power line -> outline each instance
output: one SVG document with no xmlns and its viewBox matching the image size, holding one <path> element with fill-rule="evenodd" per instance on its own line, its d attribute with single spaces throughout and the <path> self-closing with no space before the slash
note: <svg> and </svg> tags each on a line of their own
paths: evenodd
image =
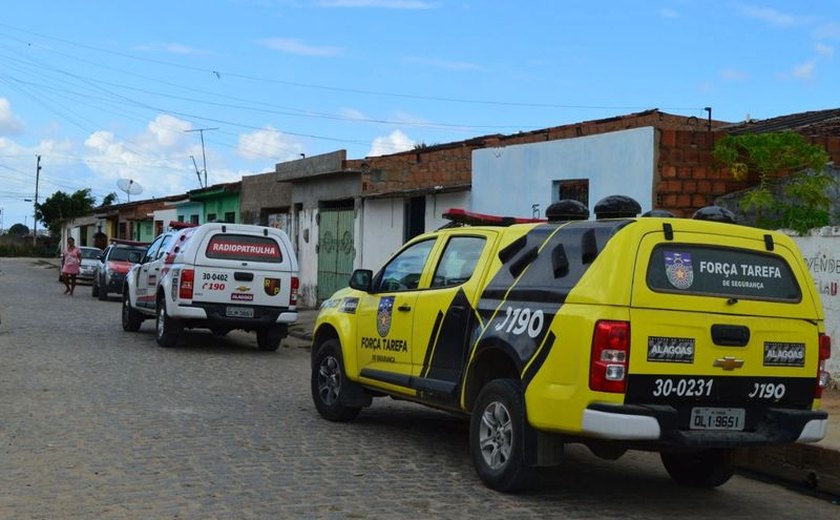
<svg viewBox="0 0 840 520">
<path fill-rule="evenodd" d="M 144 62 L 157 64 L 180 69 L 200 72 L 217 77 L 232 77 L 254 81 L 285 85 L 302 88 L 376 96 L 455 103 L 517 107 L 539 108 L 574 109 L 620 110 L 638 110 L 650 108 L 646 106 L 622 105 L 597 105 L 542 103 L 535 103 L 473 99 L 439 96 L 434 96 L 383 91 L 378 91 L 299 82 L 254 76 L 229 71 L 215 70 L 175 63 L 166 61 L 140 57 L 130 54 L 101 48 L 35 32 L 0 23 L 1 26 L 26 34 L 37 36 L 46 39 L 60 42 L 98 52 Z M 664 110 L 701 110 L 702 107 L 660 107 Z"/>
</svg>

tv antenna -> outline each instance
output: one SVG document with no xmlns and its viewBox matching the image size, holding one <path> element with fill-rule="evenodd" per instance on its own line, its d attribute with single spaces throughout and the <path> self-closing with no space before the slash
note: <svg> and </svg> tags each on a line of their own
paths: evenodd
<svg viewBox="0 0 840 520">
<path fill-rule="evenodd" d="M 202 180 L 201 173 L 197 166 L 195 159 L 193 155 L 189 155 L 194 165 L 195 171 L 198 179 L 199 187 L 203 187 L 202 184 Z"/>
<path fill-rule="evenodd" d="M 199 132 L 200 136 L 202 151 L 203 166 L 204 180 L 204 187 L 208 187 L 207 180 L 207 171 L 206 162 L 205 147 L 203 135 L 203 131 L 218 130 L 215 126 L 214 128 L 207 128 L 189 129 L 184 132 Z M 199 177 L 199 183 L 201 184 L 200 179 Z"/>
<path fill-rule="evenodd" d="M 121 178 L 117 182 L 117 187 L 122 191 L 126 193 L 127 197 L 127 201 L 130 202 L 130 195 L 136 195 L 142 193 L 143 189 L 141 185 L 132 179 Z"/>
</svg>

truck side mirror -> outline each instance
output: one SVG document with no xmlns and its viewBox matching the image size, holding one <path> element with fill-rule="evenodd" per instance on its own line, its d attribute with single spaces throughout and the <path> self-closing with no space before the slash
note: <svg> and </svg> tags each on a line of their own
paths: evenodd
<svg viewBox="0 0 840 520">
<path fill-rule="evenodd" d="M 356 269 L 350 277 L 349 286 L 354 289 L 366 292 L 370 292 L 373 273 L 371 270 L 365 269 Z"/>
</svg>

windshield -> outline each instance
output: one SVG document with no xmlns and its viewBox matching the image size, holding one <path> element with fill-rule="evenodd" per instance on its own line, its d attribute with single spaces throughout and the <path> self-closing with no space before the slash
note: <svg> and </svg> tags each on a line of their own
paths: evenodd
<svg viewBox="0 0 840 520">
<path fill-rule="evenodd" d="M 135 248 L 117 247 L 112 250 L 109 256 L 109 261 L 129 261 L 129 255 L 134 251 L 138 252 L 138 258 L 142 258 L 145 249 L 141 248 Z"/>
<path fill-rule="evenodd" d="M 94 248 L 81 248 L 81 255 L 83 259 L 97 259 L 102 251 L 98 249 Z"/>
</svg>

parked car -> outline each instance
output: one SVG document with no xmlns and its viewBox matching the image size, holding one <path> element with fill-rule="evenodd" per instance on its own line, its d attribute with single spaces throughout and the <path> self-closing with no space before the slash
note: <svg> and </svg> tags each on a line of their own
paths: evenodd
<svg viewBox="0 0 840 520">
<path fill-rule="evenodd" d="M 350 421 L 376 397 L 386 395 L 469 415 L 469 452 L 478 475 L 488 487 L 511 493 L 533 485 L 537 466 L 559 464 L 565 442 L 583 443 L 597 456 L 614 460 L 630 448 L 658 452 L 668 474 L 681 486 L 716 487 L 732 476 L 731 452 L 736 448 L 820 441 L 825 435 L 828 415 L 820 409 L 820 397 L 829 380 L 825 366 L 831 348 L 818 291 L 795 243 L 786 234 L 727 223 L 681 218 L 635 217 L 637 210 L 621 218 L 513 224 L 511 219 L 496 218 L 497 225 L 450 227 L 412 238 L 376 273 L 361 269 L 352 274 L 349 285 L 323 302 L 314 330 L 310 383 L 314 406 L 327 421 Z"/>
<path fill-rule="evenodd" d="M 148 247 L 148 243 L 112 240 L 112 242 L 98 258 L 98 262 L 92 285 L 92 296 L 97 297 L 101 300 L 106 300 L 110 292 L 122 294 L 125 277 L 133 264 L 139 263 Z"/>
<path fill-rule="evenodd" d="M 99 257 L 102 253 L 101 249 L 95 247 L 81 246 L 81 261 L 79 274 L 77 276 L 77 282 L 93 282 L 96 271 L 99 261 Z"/>
<path fill-rule="evenodd" d="M 168 231 L 157 237 L 147 249 L 141 263 L 132 267 L 127 275 L 123 289 L 122 324 L 124 330 L 133 332 L 139 329 L 143 320 L 154 318 L 157 344 L 166 347 L 174 346 L 183 328 L 207 328 L 221 336 L 234 329 L 255 331 L 258 347 L 262 350 L 275 351 L 288 332 L 288 325 L 297 320 L 298 264 L 289 238 L 282 230 L 261 226 L 221 223 L 210 223 L 199 226 Z"/>
</svg>

